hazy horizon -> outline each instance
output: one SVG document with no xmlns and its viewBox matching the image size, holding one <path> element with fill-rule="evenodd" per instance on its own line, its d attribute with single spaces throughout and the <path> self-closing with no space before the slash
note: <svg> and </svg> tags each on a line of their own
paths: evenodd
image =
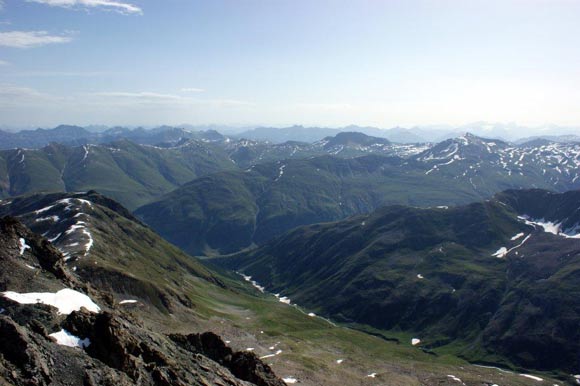
<svg viewBox="0 0 580 386">
<path fill-rule="evenodd" d="M 414 1 L 279 0 L 273 1 L 133 0 L 0 0 L 0 127 L 53 127 L 65 121 L 80 125 L 139 126 L 202 124 L 281 127 L 293 125 L 339 127 L 351 124 L 384 128 L 430 126 L 438 121 L 455 128 L 474 122 L 515 122 L 524 127 L 560 126 L 572 130 L 580 126 L 580 23 L 580 2 L 567 0 L 451 1 Z"/>
<path fill-rule="evenodd" d="M 142 129 L 150 130 L 166 126 L 171 127 L 183 128 L 187 130 L 208 130 L 212 129 L 226 135 L 236 135 L 246 131 L 260 128 L 271 129 L 290 129 L 296 127 L 318 129 L 329 129 L 347 131 L 358 131 L 364 131 L 364 129 L 375 129 L 383 131 L 401 130 L 410 132 L 420 136 L 425 135 L 427 139 L 433 137 L 445 138 L 466 133 L 470 133 L 483 137 L 507 140 L 511 141 L 535 137 L 551 137 L 580 136 L 579 128 L 572 127 L 560 127 L 554 126 L 530 127 L 520 126 L 513 122 L 503 123 L 475 122 L 457 126 L 443 124 L 408 127 L 397 126 L 393 127 L 381 127 L 357 125 L 352 123 L 339 126 L 307 125 L 297 123 L 292 125 L 266 125 L 262 124 L 248 125 L 222 125 L 213 123 L 203 124 L 196 124 L 184 123 L 176 125 L 161 124 L 139 125 L 104 125 L 100 124 L 80 125 L 69 123 L 63 123 L 55 126 L 39 127 L 34 126 L 26 127 L 4 127 L 0 125 L 0 130 L 15 133 L 39 129 L 50 130 L 60 126 L 77 126 L 97 132 L 119 127 L 127 128 L 131 130 Z"/>
</svg>

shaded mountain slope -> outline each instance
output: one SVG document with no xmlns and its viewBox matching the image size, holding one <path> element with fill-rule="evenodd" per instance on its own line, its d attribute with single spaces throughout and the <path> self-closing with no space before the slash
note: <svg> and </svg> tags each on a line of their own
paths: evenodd
<svg viewBox="0 0 580 386">
<path fill-rule="evenodd" d="M 253 251 L 215 261 L 250 275 L 267 289 L 342 321 L 386 331 L 386 335 L 404 333 L 417 337 L 425 347 L 446 352 L 450 350 L 475 361 L 512 364 L 546 370 L 577 371 L 580 312 L 578 277 L 580 273 L 580 238 L 550 233 L 538 219 L 527 220 L 519 217 L 532 214 L 548 218 L 554 207 L 580 207 L 578 192 L 560 195 L 536 190 L 506 192 L 487 202 L 446 209 L 421 209 L 397 206 L 382 208 L 369 215 L 352 217 L 344 221 L 300 227 Z M 544 212 L 532 212 L 535 203 L 544 201 L 549 195 L 553 204 L 544 205 Z M 551 217 L 553 221 L 562 222 L 562 218 Z M 521 205 L 511 206 L 512 201 Z"/>
<path fill-rule="evenodd" d="M 534 188 L 555 189 L 561 191 L 580 187 L 580 146 L 572 144 L 557 144 L 543 145 L 537 148 L 518 148 L 501 141 L 479 138 L 469 134 L 445 141 L 416 155 L 401 158 L 374 154 L 353 158 L 326 156 L 304 159 L 291 159 L 254 165 L 250 169 L 206 176 L 186 184 L 156 201 L 137 209 L 136 214 L 168 240 L 193 254 L 230 253 L 255 244 L 260 244 L 297 226 L 312 223 L 337 220 L 350 215 L 367 213 L 383 205 L 397 204 L 425 207 L 464 204 L 488 198 L 505 189 Z M 327 141 L 340 148 L 354 139 L 360 142 L 360 133 L 343 133 Z"/>
<path fill-rule="evenodd" d="M 478 194 L 468 186 L 462 186 L 454 181 L 442 186 L 438 178 L 421 175 L 422 171 L 408 167 L 401 158 L 370 155 L 352 159 L 341 159 L 328 156 L 302 160 L 291 160 L 256 165 L 250 171 L 218 173 L 195 180 L 168 194 L 158 201 L 140 208 L 134 213 L 168 240 L 191 253 L 197 254 L 214 250 L 223 253 L 231 252 L 255 243 L 260 243 L 297 226 L 317 222 L 334 220 L 358 213 L 366 213 L 382 205 L 397 203 L 413 205 L 442 205 L 448 203 L 463 203 L 477 200 Z"/>
</svg>

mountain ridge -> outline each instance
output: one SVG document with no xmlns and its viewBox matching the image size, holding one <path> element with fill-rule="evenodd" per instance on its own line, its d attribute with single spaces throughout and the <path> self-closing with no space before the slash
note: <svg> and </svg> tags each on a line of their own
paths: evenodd
<svg viewBox="0 0 580 386">
<path fill-rule="evenodd" d="M 332 155 L 268 162 L 254 165 L 246 170 L 212 174 L 192 181 L 135 211 L 136 215 L 173 243 L 194 254 L 228 253 L 263 242 L 296 226 L 325 221 L 332 221 L 352 215 L 369 212 L 383 205 L 400 204 L 425 207 L 464 204 L 492 197 L 496 192 L 516 188 L 541 188 L 562 191 L 580 188 L 580 145 L 551 144 L 528 148 L 520 148 L 501 141 L 484 139 L 470 134 L 444 141 L 417 154 L 402 157 L 371 153 L 363 156 L 342 158 Z M 226 233 L 231 236 L 222 244 L 220 235 Z"/>
</svg>

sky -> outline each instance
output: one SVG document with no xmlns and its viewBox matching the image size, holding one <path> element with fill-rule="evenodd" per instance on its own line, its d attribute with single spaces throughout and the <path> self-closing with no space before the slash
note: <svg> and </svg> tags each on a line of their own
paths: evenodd
<svg viewBox="0 0 580 386">
<path fill-rule="evenodd" d="M 284 126 L 294 124 L 327 126 L 368 125 L 386 128 L 436 124 L 461 125 L 474 121 L 509 122 L 538 127 L 549 124 L 580 128 L 580 0 L 457 0 L 453 1 L 383 0 L 0 0 L 0 126 L 49 127 L 62 123 L 118 125 L 197 124 L 260 125 Z"/>
</svg>

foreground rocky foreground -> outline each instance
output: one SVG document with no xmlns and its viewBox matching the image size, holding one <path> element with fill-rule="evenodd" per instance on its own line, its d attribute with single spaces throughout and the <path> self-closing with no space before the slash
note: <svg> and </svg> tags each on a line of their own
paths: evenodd
<svg viewBox="0 0 580 386">
<path fill-rule="evenodd" d="M 115 305 L 111 294 L 97 290 L 81 282 L 67 270 L 61 253 L 45 239 L 33 233 L 14 218 L 6 217 L 0 220 L 0 262 L 1 266 L 0 283 L 4 296 L 0 298 L 0 334 L 3 342 L 0 346 L 0 383 L 18 385 L 243 385 L 277 386 L 285 384 L 253 352 L 234 352 L 214 333 L 164 335 L 150 330 L 124 310 L 122 305 Z"/>
</svg>

